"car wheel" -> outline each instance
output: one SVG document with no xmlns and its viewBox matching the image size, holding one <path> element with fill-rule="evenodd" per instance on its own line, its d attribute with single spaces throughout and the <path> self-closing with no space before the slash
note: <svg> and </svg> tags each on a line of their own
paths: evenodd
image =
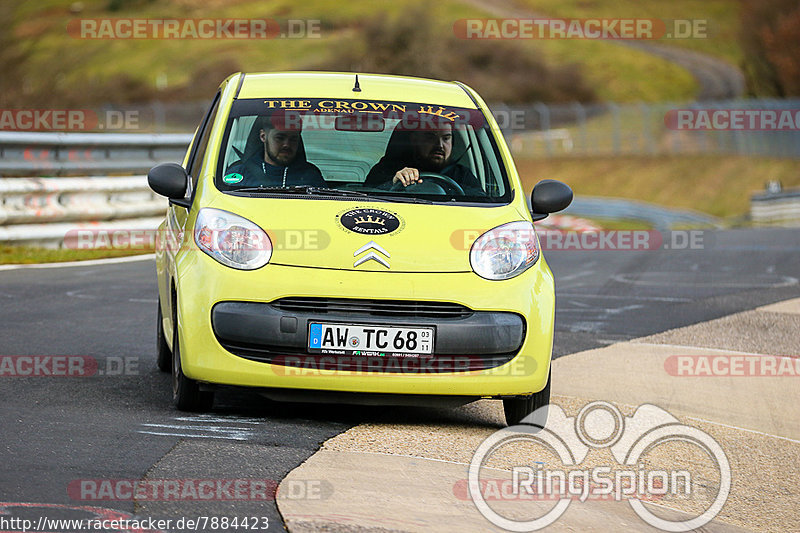
<svg viewBox="0 0 800 533">
<path fill-rule="evenodd" d="M 196 381 L 186 377 L 182 372 L 178 329 L 177 322 L 173 326 L 174 333 L 173 338 L 172 377 L 173 399 L 175 405 L 180 411 L 200 412 L 207 411 L 211 409 L 213 403 L 214 393 L 209 391 L 201 391 L 199 385 Z"/>
<path fill-rule="evenodd" d="M 163 327 L 163 318 L 160 302 L 158 306 L 156 341 L 157 345 L 157 366 L 160 371 L 165 372 L 170 372 L 172 367 L 172 354 L 170 349 L 166 342 Z"/>
<path fill-rule="evenodd" d="M 507 425 L 510 426 L 522 424 L 536 426 L 544 428 L 547 420 L 549 408 L 542 409 L 534 419 L 522 421 L 524 418 L 541 407 L 548 406 L 550 402 L 550 394 L 551 378 L 549 374 L 548 380 L 544 388 L 540 391 L 529 396 L 503 399 L 503 404 Z"/>
</svg>

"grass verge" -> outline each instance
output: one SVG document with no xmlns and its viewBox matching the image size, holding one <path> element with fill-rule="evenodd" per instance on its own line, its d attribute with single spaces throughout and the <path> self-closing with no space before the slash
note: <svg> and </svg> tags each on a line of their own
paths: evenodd
<svg viewBox="0 0 800 533">
<path fill-rule="evenodd" d="M 516 156 L 516 165 L 526 191 L 530 191 L 538 180 L 547 178 L 560 180 L 571 186 L 577 195 L 618 197 L 654 203 L 666 207 L 690 209 L 726 219 L 740 218 L 749 213 L 750 195 L 763 189 L 767 180 L 779 180 L 785 188 L 800 186 L 800 160 L 761 158 L 741 156 L 721 156 L 699 155 L 695 156 L 615 156 L 572 158 L 528 159 Z"/>
<path fill-rule="evenodd" d="M 55 249 L 27 246 L 17 246 L 0 244 L 0 264 L 32 264 L 80 261 L 137 255 L 153 253 L 153 249 L 136 250 L 114 249 L 75 250 L 71 249 Z"/>
<path fill-rule="evenodd" d="M 671 25 L 673 20 L 693 21 L 705 30 L 691 37 L 664 39 L 653 41 L 705 53 L 721 58 L 735 65 L 741 64 L 743 57 L 743 51 L 739 42 L 740 16 L 741 3 L 737 0 L 674 0 L 667 2 L 660 0 L 622 0 L 604 1 L 570 0 L 516 0 L 516 3 L 525 8 L 555 17 L 574 18 L 660 19 Z"/>
<path fill-rule="evenodd" d="M 649 222 L 643 220 L 627 219 L 617 219 L 597 217 L 589 217 L 581 215 L 578 217 L 592 223 L 603 230 L 649 230 L 654 228 Z"/>
</svg>

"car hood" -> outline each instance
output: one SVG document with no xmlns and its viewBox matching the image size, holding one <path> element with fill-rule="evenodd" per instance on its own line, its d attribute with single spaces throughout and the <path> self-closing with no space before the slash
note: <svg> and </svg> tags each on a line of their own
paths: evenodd
<svg viewBox="0 0 800 533">
<path fill-rule="evenodd" d="M 363 271 L 406 272 L 470 272 L 469 252 L 472 244 L 482 233 L 501 224 L 523 219 L 511 205 L 485 207 L 317 200 L 246 198 L 229 196 L 211 206 L 238 214 L 257 224 L 269 234 L 273 245 L 273 253 L 270 263 L 290 266 Z"/>
</svg>

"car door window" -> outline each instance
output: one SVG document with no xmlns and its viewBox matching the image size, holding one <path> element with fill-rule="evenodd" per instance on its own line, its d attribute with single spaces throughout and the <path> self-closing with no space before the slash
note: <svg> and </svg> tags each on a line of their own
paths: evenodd
<svg viewBox="0 0 800 533">
<path fill-rule="evenodd" d="M 216 114 L 218 109 L 220 98 L 220 93 L 217 93 L 214 100 L 205 117 L 200 130 L 198 131 L 197 140 L 190 158 L 188 164 L 187 172 L 191 178 L 191 185 L 192 191 L 196 189 L 198 177 L 202 170 L 202 165 Z"/>
</svg>

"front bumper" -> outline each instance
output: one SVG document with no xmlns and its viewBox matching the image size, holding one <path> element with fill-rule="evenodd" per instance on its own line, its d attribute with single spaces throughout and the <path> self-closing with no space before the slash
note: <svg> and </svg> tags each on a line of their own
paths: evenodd
<svg viewBox="0 0 800 533">
<path fill-rule="evenodd" d="M 373 393 L 483 397 L 529 394 L 541 390 L 547 381 L 552 350 L 554 303 L 552 274 L 543 259 L 520 277 L 500 282 L 487 281 L 471 273 L 416 273 L 364 272 L 268 265 L 256 271 L 236 271 L 223 266 L 200 253 L 188 253 L 178 260 L 177 306 L 183 373 L 201 383 L 257 387 Z M 450 320 L 433 319 L 437 328 L 436 357 L 448 355 L 481 362 L 482 367 L 466 366 L 425 368 L 419 371 L 377 369 L 368 367 L 297 366 L 285 363 L 287 358 L 302 354 L 306 342 L 304 321 L 323 317 L 310 313 L 287 313 L 273 309 L 269 303 L 288 297 L 350 298 L 452 302 L 473 310 L 472 319 Z M 282 317 L 293 316 L 298 322 L 294 332 L 281 332 Z M 398 321 L 407 325 L 425 325 L 424 319 Z"/>
<path fill-rule="evenodd" d="M 370 304 L 379 300 L 327 299 L 300 299 L 294 298 L 268 303 L 244 302 L 219 302 L 211 311 L 213 330 L 220 345 L 234 355 L 250 360 L 288 366 L 322 368 L 341 370 L 369 370 L 389 372 L 438 372 L 488 369 L 507 363 L 517 354 L 524 338 L 525 324 L 521 315 L 506 312 L 472 311 L 462 306 L 436 306 L 436 302 L 393 302 L 383 306 Z M 423 359 L 394 358 L 390 355 L 374 357 L 334 357 L 307 353 L 308 331 L 310 322 L 351 323 L 381 327 L 402 326 L 435 328 L 436 345 L 432 357 Z"/>
</svg>

